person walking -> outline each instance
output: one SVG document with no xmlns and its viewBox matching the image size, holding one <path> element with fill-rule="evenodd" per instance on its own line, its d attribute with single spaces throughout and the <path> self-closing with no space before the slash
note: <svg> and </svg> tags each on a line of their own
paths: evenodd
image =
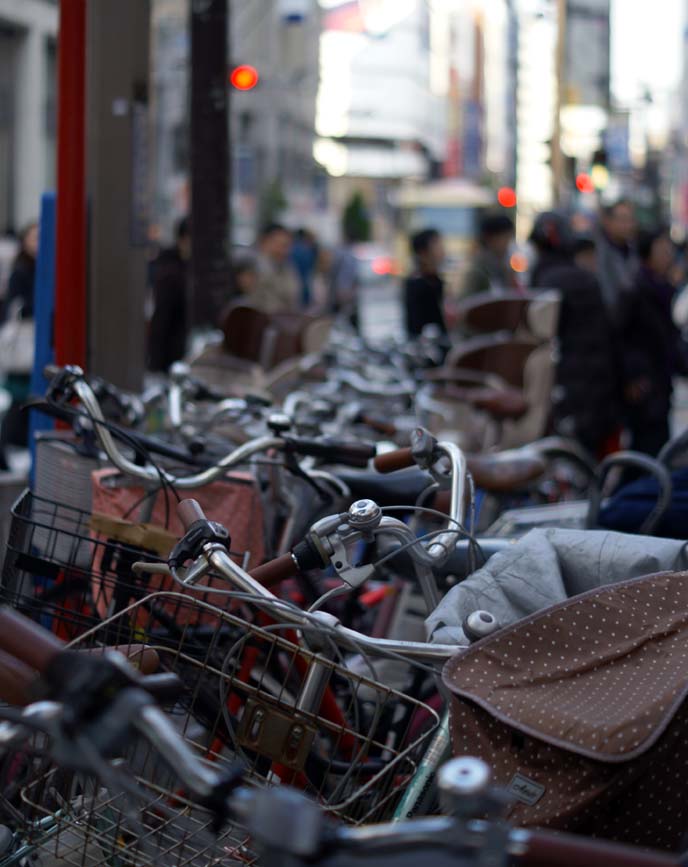
<svg viewBox="0 0 688 867">
<path fill-rule="evenodd" d="M 315 235 L 310 231 L 304 228 L 300 228 L 295 231 L 290 255 L 291 261 L 298 275 L 300 283 L 300 305 L 305 309 L 309 308 L 313 301 L 313 284 L 319 252 L 319 247 Z"/>
<path fill-rule="evenodd" d="M 620 359 L 616 337 L 603 300 L 600 285 L 595 275 L 596 261 L 594 240 L 588 237 L 570 238 L 567 222 L 560 215 L 546 214 L 537 219 L 531 239 L 538 249 L 539 256 L 534 273 L 536 277 L 535 288 L 549 288 L 558 290 L 561 296 L 558 330 L 558 345 L 555 381 L 552 397 L 552 422 L 557 433 L 578 440 L 594 457 L 601 458 L 617 448 L 621 426 L 622 408 Z"/>
<path fill-rule="evenodd" d="M 19 249 L 12 265 L 8 282 L 7 293 L 3 301 L 0 313 L 0 320 L 3 324 L 13 319 L 23 322 L 34 319 L 34 289 L 39 240 L 38 222 L 32 221 L 19 234 Z M 6 446 L 11 445 L 24 448 L 28 446 L 28 413 L 22 412 L 22 406 L 29 394 L 31 374 L 30 370 L 10 368 L 6 370 L 4 386 L 11 396 L 11 404 L 3 419 L 0 429 L 0 469 L 7 469 Z"/>
<path fill-rule="evenodd" d="M 166 372 L 174 362 L 182 359 L 185 355 L 188 329 L 188 265 L 191 255 L 191 239 L 190 222 L 188 218 L 184 218 L 178 223 L 175 234 L 175 245 L 162 251 L 154 261 L 150 272 L 153 291 L 154 307 L 149 329 L 148 368 L 154 372 Z"/>
<path fill-rule="evenodd" d="M 620 200 L 615 203 L 602 209 L 600 215 L 599 230 L 595 239 L 597 254 L 597 275 L 602 291 L 603 298 L 612 322 L 618 325 L 623 305 L 623 296 L 630 291 L 638 268 L 638 260 L 634 244 L 637 231 L 637 227 L 634 205 L 626 200 Z"/>
<path fill-rule="evenodd" d="M 552 211 L 540 213 L 535 220 L 529 239 L 536 253 L 535 261 L 530 274 L 530 286 L 537 289 L 560 288 L 549 282 L 549 275 L 552 270 L 561 267 L 570 267 L 571 263 L 572 244 L 572 232 L 566 219 L 562 215 Z"/>
<path fill-rule="evenodd" d="M 443 240 L 439 232 L 431 227 L 415 233 L 409 241 L 414 262 L 414 269 L 404 283 L 404 307 L 406 332 L 411 339 L 420 336 L 425 325 L 436 325 L 444 336 L 448 333 L 444 315 L 444 282 L 440 274 L 445 255 Z"/>
<path fill-rule="evenodd" d="M 258 278 L 255 290 L 250 297 L 251 303 L 265 313 L 294 312 L 301 309 L 300 284 L 298 275 L 290 259 L 292 244 L 291 234 L 282 224 L 272 223 L 263 228 L 258 239 L 258 252 L 256 263 Z"/>
<path fill-rule="evenodd" d="M 463 295 L 467 296 L 490 290 L 518 288 L 509 263 L 509 249 L 514 239 L 515 231 L 513 221 L 505 214 L 487 214 L 480 222 L 478 238 L 478 247 L 473 256 L 463 281 Z"/>
<path fill-rule="evenodd" d="M 626 418 L 631 437 L 631 449 L 655 456 L 670 437 L 669 420 L 672 400 L 674 376 L 688 374 L 688 348 L 673 321 L 672 306 L 675 288 L 670 279 L 675 260 L 675 249 L 667 231 L 659 229 L 639 234 L 637 244 L 640 266 L 632 286 L 621 298 L 619 318 L 623 354 L 624 392 L 626 400 Z"/>
</svg>

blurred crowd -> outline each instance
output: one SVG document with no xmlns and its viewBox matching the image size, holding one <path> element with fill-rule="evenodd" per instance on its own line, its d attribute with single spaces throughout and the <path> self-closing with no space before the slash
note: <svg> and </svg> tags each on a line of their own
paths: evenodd
<svg viewBox="0 0 688 867">
<path fill-rule="evenodd" d="M 549 211 L 537 216 L 530 236 L 531 262 L 525 276 L 512 268 L 515 232 L 512 220 L 505 213 L 483 214 L 476 235 L 473 254 L 463 271 L 460 297 L 474 298 L 483 293 L 557 290 L 561 297 L 551 429 L 576 439 L 598 458 L 624 444 L 655 456 L 669 437 L 674 377 L 688 374 L 688 347 L 673 319 L 674 298 L 686 282 L 685 251 L 675 245 L 665 227 L 639 227 L 633 203 L 623 200 L 601 209 L 594 222 Z M 276 222 L 262 228 L 254 246 L 234 254 L 226 295 L 227 309 L 243 303 L 268 314 L 287 312 L 332 316 L 341 313 L 357 330 L 361 269 L 353 237 L 334 247 L 325 246 L 308 228 L 292 231 Z M 39 230 L 34 222 L 23 229 L 0 275 L 5 292 L 0 310 L 0 354 L 12 403 L 0 431 L 0 468 L 6 443 L 26 443 L 25 420 L 17 410 L 28 394 L 30 363 L 18 357 L 19 329 L 33 318 L 33 289 Z M 157 253 L 149 267 L 150 298 L 147 363 L 150 371 L 163 372 L 187 353 L 190 321 L 189 296 L 191 225 L 185 218 L 177 226 L 173 245 Z M 401 287 L 406 334 L 411 341 L 431 325 L 446 348 L 462 338 L 460 307 L 447 294 L 443 274 L 446 262 L 444 242 L 438 230 L 428 227 L 409 238 L 410 269 Z"/>
<path fill-rule="evenodd" d="M 233 257 L 226 296 L 227 306 L 219 313 L 218 322 L 220 326 L 229 308 L 245 303 L 267 314 L 299 311 L 319 315 L 346 314 L 355 326 L 357 318 L 356 298 L 359 282 L 359 265 L 352 250 L 353 240 L 347 238 L 335 248 L 322 245 L 311 230 L 303 228 L 293 231 L 278 223 L 270 223 L 262 228 L 253 248 L 241 252 Z M 174 245 L 160 253 L 151 264 L 149 276 L 153 299 L 149 333 L 148 367 L 152 371 L 166 371 L 172 363 L 185 355 L 188 327 L 188 266 L 191 255 L 191 237 L 189 220 L 185 219 L 178 224 Z"/>
<path fill-rule="evenodd" d="M 633 203 L 623 200 L 603 208 L 594 222 L 588 221 L 581 233 L 578 219 L 549 211 L 538 216 L 529 239 L 534 255 L 525 286 L 509 266 L 515 227 L 506 214 L 485 215 L 481 222 L 474 253 L 463 281 L 463 296 L 492 291 L 557 290 L 561 297 L 556 366 L 556 384 L 553 395 L 552 426 L 557 433 L 575 438 L 598 458 L 620 447 L 623 435 L 628 447 L 655 456 L 669 438 L 674 377 L 688 374 L 688 347 L 673 319 L 673 306 L 677 291 L 685 285 L 685 252 L 673 243 L 668 230 L 660 226 L 639 228 Z M 445 336 L 457 324 L 448 312 L 442 275 L 444 252 L 441 235 L 429 227 L 410 238 L 415 268 L 403 287 L 408 337 L 419 336 L 427 325 L 438 326 Z"/>
</svg>

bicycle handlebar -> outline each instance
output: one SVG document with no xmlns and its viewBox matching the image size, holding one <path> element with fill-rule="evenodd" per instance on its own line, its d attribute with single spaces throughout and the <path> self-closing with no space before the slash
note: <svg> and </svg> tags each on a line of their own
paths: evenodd
<svg viewBox="0 0 688 867">
<path fill-rule="evenodd" d="M 240 446 L 213 465 L 191 476 L 177 477 L 165 470 L 139 466 L 130 460 L 118 449 L 110 430 L 111 426 L 104 418 L 99 402 L 80 371 L 74 371 L 72 386 L 76 395 L 93 421 L 96 433 L 103 448 L 112 463 L 125 474 L 153 482 L 160 481 L 160 475 L 180 489 L 190 489 L 204 486 L 221 477 L 231 468 L 245 462 L 254 455 L 273 449 L 287 450 L 304 455 L 310 455 L 358 467 L 365 466 L 374 454 L 374 446 L 356 442 L 305 440 L 293 437 L 286 439 L 275 436 L 263 436 Z M 128 432 L 124 432 L 125 437 L 137 439 Z M 186 463 L 193 463 L 187 458 Z"/>
<path fill-rule="evenodd" d="M 65 649 L 62 641 L 39 625 L 25 617 L 18 612 L 6 607 L 0 607 L 0 649 L 35 671 L 41 674 L 45 672 L 57 655 Z"/>
<path fill-rule="evenodd" d="M 510 835 L 517 863 L 526 867 L 549 867 L 555 863 L 558 867 L 678 867 L 678 859 L 674 856 L 660 852 L 646 851 L 626 845 L 581 837 L 570 834 L 540 830 L 531 831 L 515 830 Z"/>
<path fill-rule="evenodd" d="M 3 650 L 0 650 L 0 700 L 14 706 L 24 706 L 30 702 L 30 688 L 36 677 L 36 672 L 23 662 Z"/>
<path fill-rule="evenodd" d="M 387 474 L 399 470 L 412 467 L 416 465 L 411 447 L 406 447 L 383 453 L 376 456 L 373 461 L 373 466 L 378 473 Z"/>
<path fill-rule="evenodd" d="M 376 448 L 374 444 L 362 442 L 333 439 L 317 439 L 285 437 L 285 447 L 287 451 L 293 451 L 305 456 L 319 458 L 329 463 L 337 463 L 356 468 L 366 468 L 371 458 L 375 458 Z"/>
<path fill-rule="evenodd" d="M 296 576 L 300 571 L 299 566 L 294 557 L 291 553 L 286 553 L 253 569 L 249 572 L 250 576 L 257 581 L 264 587 L 269 588 L 277 585 L 283 581 Z"/>
</svg>

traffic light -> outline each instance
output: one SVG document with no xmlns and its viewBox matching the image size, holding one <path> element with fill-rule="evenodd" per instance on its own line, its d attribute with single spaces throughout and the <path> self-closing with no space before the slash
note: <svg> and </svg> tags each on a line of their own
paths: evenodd
<svg viewBox="0 0 688 867">
<path fill-rule="evenodd" d="M 517 196 L 515 190 L 510 187 L 501 187 L 497 193 L 497 200 L 500 205 L 505 208 L 514 208 L 517 204 Z"/>
<path fill-rule="evenodd" d="M 243 64 L 235 67 L 231 72 L 229 78 L 231 85 L 236 89 L 240 91 L 248 91 L 253 89 L 259 83 L 259 75 L 257 70 L 252 66 L 247 64 Z"/>
<path fill-rule="evenodd" d="M 606 188 L 609 182 L 609 178 L 608 159 L 606 149 L 600 148 L 594 153 L 592 162 L 591 175 L 594 185 L 597 190 L 602 190 Z"/>
<path fill-rule="evenodd" d="M 591 193 L 595 192 L 595 185 L 589 173 L 580 172 L 576 177 L 575 181 L 577 190 L 582 193 Z"/>
</svg>

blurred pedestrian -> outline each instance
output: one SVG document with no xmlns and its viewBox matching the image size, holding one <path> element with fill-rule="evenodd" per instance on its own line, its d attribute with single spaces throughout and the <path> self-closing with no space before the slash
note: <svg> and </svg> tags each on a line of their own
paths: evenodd
<svg viewBox="0 0 688 867">
<path fill-rule="evenodd" d="M 595 275 L 596 259 L 594 239 L 583 237 L 577 239 L 570 237 L 567 223 L 560 215 L 549 213 L 537 218 L 531 238 L 539 252 L 535 275 L 539 286 L 558 290 L 562 296 L 558 327 L 558 352 L 552 403 L 553 423 L 557 433 L 577 440 L 595 457 L 601 458 L 618 447 L 622 410 L 620 359 L 615 334 L 602 298 L 601 288 Z"/>
<path fill-rule="evenodd" d="M 310 231 L 304 228 L 295 230 L 291 250 L 291 260 L 299 277 L 300 283 L 300 301 L 303 308 L 311 306 L 313 299 L 313 281 L 318 260 L 319 248 L 315 235 Z"/>
<path fill-rule="evenodd" d="M 329 267 L 326 281 L 327 287 L 327 312 L 336 315 L 342 315 L 348 318 L 355 330 L 359 329 L 358 306 L 358 294 L 360 286 L 360 267 L 359 262 L 354 252 L 354 239 L 344 220 L 344 239 L 334 250 L 329 258 L 329 265 L 325 256 L 325 263 Z"/>
<path fill-rule="evenodd" d="M 411 339 L 420 336 L 426 325 L 436 325 L 444 336 L 447 332 L 444 314 L 444 282 L 440 274 L 445 257 L 444 243 L 440 234 L 435 228 L 428 228 L 414 234 L 409 241 L 414 265 L 413 270 L 404 283 L 404 305 L 406 332 Z"/>
<path fill-rule="evenodd" d="M 18 251 L 11 268 L 6 295 L 3 302 L 0 317 L 4 326 L 8 326 L 11 320 L 24 323 L 34 319 L 34 290 L 39 241 L 38 222 L 32 221 L 20 233 Z M 28 447 L 28 413 L 22 412 L 21 407 L 29 395 L 31 372 L 26 363 L 29 359 L 19 347 L 4 347 L 3 351 L 6 373 L 4 386 L 11 395 L 11 404 L 3 419 L 0 431 L 0 469 L 7 469 L 6 445 Z M 15 330 L 15 337 L 27 338 L 20 330 Z M 14 367 L 14 360 L 21 362 Z M 3 333 L 3 340 L 9 335 Z"/>
<path fill-rule="evenodd" d="M 256 288 L 252 295 L 252 303 L 264 312 L 269 313 L 284 311 L 293 312 L 300 309 L 301 305 L 299 277 L 290 259 L 292 243 L 291 233 L 282 224 L 272 223 L 263 228 L 258 239 L 258 253 L 256 261 L 258 278 Z"/>
<path fill-rule="evenodd" d="M 237 300 L 242 300 L 251 301 L 258 287 L 258 272 L 256 263 L 251 258 L 243 257 L 232 261 L 230 272 L 230 300 L 233 302 Z"/>
<path fill-rule="evenodd" d="M 166 372 L 174 362 L 182 359 L 185 355 L 188 330 L 188 271 L 191 254 L 191 230 L 189 218 L 184 218 L 177 223 L 174 245 L 159 254 L 150 270 L 153 292 L 153 310 L 149 330 L 148 367 L 152 372 Z"/>
<path fill-rule="evenodd" d="M 675 249 L 667 231 L 658 229 L 653 231 L 640 233 L 636 242 L 640 266 L 632 286 L 622 297 L 619 316 L 622 342 L 627 420 L 631 436 L 631 449 L 655 456 L 668 439 L 670 434 L 669 420 L 671 408 L 674 375 L 688 375 L 688 349 L 672 319 L 672 304 L 676 287 L 669 281 L 675 261 Z"/>
<path fill-rule="evenodd" d="M 515 233 L 513 221 L 505 214 L 487 214 L 481 219 L 478 238 L 478 247 L 473 256 L 463 282 L 463 295 L 470 295 L 490 290 L 517 288 L 515 277 L 509 263 L 509 252 Z"/>
<path fill-rule="evenodd" d="M 530 274 L 530 284 L 532 288 L 559 288 L 549 282 L 549 274 L 553 269 L 571 265 L 571 248 L 572 234 L 566 218 L 556 212 L 543 212 L 536 217 L 529 240 L 534 248 L 536 255 L 535 261 Z"/>
<path fill-rule="evenodd" d="M 622 304 L 622 296 L 631 289 L 638 267 L 638 261 L 634 244 L 637 231 L 637 226 L 634 206 L 629 200 L 620 200 L 615 203 L 603 208 L 600 213 L 600 227 L 596 238 L 597 258 L 597 274 L 601 287 L 604 300 L 613 323 L 618 325 Z"/>
</svg>

